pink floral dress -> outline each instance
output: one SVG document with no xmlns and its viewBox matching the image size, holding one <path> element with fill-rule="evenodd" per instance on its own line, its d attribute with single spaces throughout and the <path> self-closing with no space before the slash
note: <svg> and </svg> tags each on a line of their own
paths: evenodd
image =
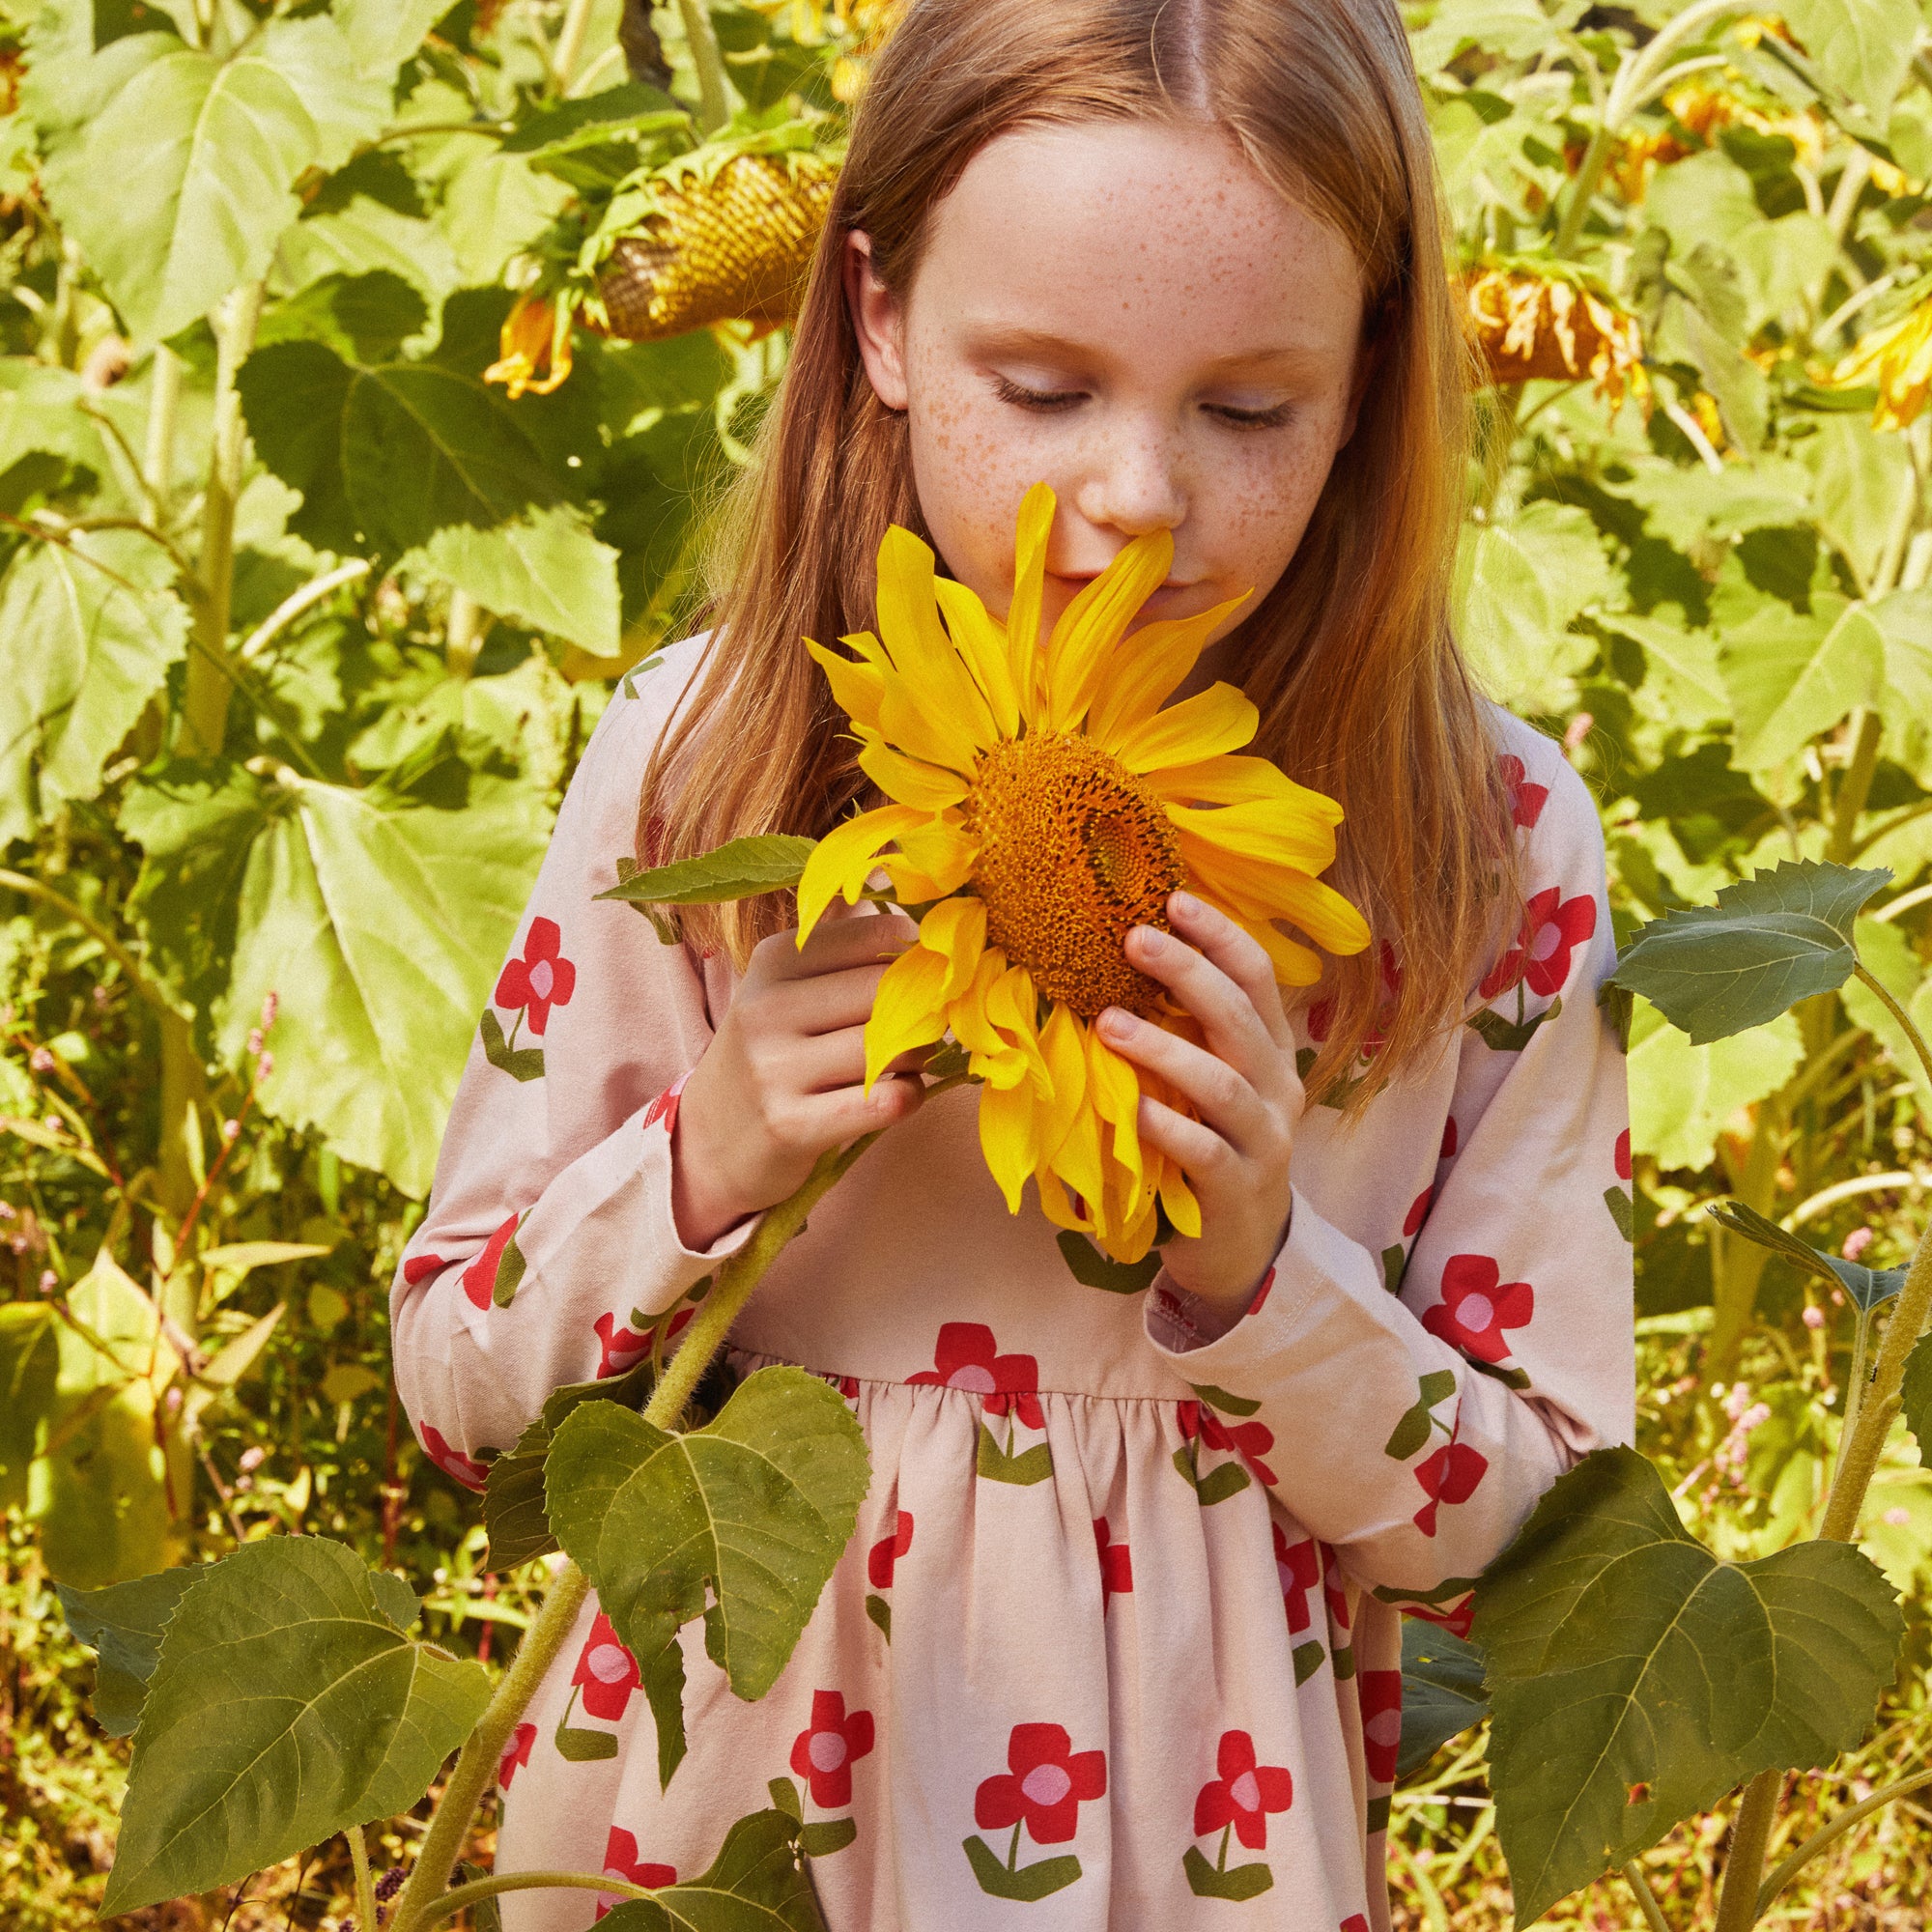
<svg viewBox="0 0 1932 1932">
<path fill-rule="evenodd" d="M 664 1793 L 639 1669 L 593 1601 L 502 1760 L 499 1867 L 607 1871 L 651 1886 L 703 1871 L 734 1820 L 781 1797 L 804 1815 L 817 1891 L 835 1932 L 1005 1926 L 1374 1932 L 1388 1922 L 1381 1864 L 1401 1722 L 1400 1615 L 1463 1627 L 1470 1583 L 1576 1457 L 1632 1433 L 1634 1392 L 1625 1065 L 1596 994 L 1613 960 L 1597 813 L 1554 745 L 1496 713 L 1532 893 L 1526 925 L 1469 996 L 1467 1018 L 1351 1123 L 1317 1105 L 1301 1123 L 1289 1237 L 1245 1317 L 1208 1342 L 1165 1276 L 1133 1294 L 1081 1285 L 1033 1205 L 1011 1218 L 980 1157 L 972 1090 L 953 1091 L 886 1135 L 812 1215 L 741 1319 L 734 1366 L 793 1361 L 833 1379 L 864 1426 L 874 1472 L 856 1533 L 783 1676 L 762 1703 L 738 1702 L 690 1625 L 684 1634 L 691 1752 Z M 611 700 L 564 805 L 516 951 L 497 983 L 448 1125 L 430 1208 L 402 1263 L 392 1297 L 397 1379 L 426 1453 L 472 1487 L 556 1385 L 619 1372 L 689 1315 L 688 1293 L 750 1235 L 748 1222 L 700 1254 L 681 1243 L 669 1205 L 677 1093 L 733 990 L 727 961 L 659 944 L 644 918 L 595 896 L 631 853 L 647 753 L 701 651 L 694 640 Z M 530 1891 L 502 1900 L 507 1932 L 575 1932 L 603 1911 L 592 1891 Z"/>
</svg>

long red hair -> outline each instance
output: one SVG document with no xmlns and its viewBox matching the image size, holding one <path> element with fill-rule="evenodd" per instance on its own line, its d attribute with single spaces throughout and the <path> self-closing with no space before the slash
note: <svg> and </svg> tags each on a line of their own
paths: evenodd
<svg viewBox="0 0 1932 1932">
<path fill-rule="evenodd" d="M 904 417 L 881 405 L 864 373 L 840 274 L 845 236 L 863 231 L 885 286 L 903 298 L 917 270 L 931 213 L 984 143 L 1015 126 L 1163 116 L 1224 127 L 1266 179 L 1341 232 L 1361 267 L 1372 369 L 1352 439 L 1339 456 L 1290 569 L 1237 633 L 1238 678 L 1262 714 L 1254 751 L 1341 802 L 1346 813 L 1331 882 L 1364 909 L 1377 942 L 1361 956 L 1331 960 L 1319 991 L 1325 1023 L 1311 1092 L 1354 1072 L 1366 1045 L 1379 1039 L 1353 1106 L 1454 1022 L 1517 897 L 1512 822 L 1492 739 L 1447 621 L 1449 588 L 1469 457 L 1470 355 L 1451 303 L 1441 203 L 1426 121 L 1396 0 L 914 0 L 872 70 L 806 291 L 787 369 L 751 464 L 724 504 L 710 571 L 712 642 L 701 676 L 653 757 L 644 786 L 647 864 L 699 851 L 752 831 L 825 834 L 866 790 L 842 715 L 800 640 L 872 628 L 875 552 L 889 524 L 922 530 Z M 788 901 L 773 896 L 684 912 L 685 935 L 744 959 L 756 940 L 790 923 Z"/>
</svg>

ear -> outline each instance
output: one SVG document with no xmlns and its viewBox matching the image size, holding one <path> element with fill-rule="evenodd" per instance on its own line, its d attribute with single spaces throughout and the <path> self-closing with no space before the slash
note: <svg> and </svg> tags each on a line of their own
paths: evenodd
<svg viewBox="0 0 1932 1932">
<path fill-rule="evenodd" d="M 841 268 L 847 305 L 867 376 L 881 403 L 890 410 L 902 412 L 907 408 L 909 392 L 905 373 L 901 305 L 874 270 L 869 235 L 854 231 L 845 237 Z"/>
</svg>

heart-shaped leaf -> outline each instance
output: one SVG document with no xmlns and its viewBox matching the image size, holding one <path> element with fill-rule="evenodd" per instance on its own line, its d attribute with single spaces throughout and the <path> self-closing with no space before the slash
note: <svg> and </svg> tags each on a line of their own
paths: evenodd
<svg viewBox="0 0 1932 1932">
<path fill-rule="evenodd" d="M 1512 1873 L 1518 1927 L 1527 1926 L 1554 1902 L 1655 1843 L 1675 1825 L 1763 1769 L 1819 1767 L 1861 1740 L 1892 1675 L 1902 1622 L 1893 1590 L 1867 1557 L 1842 1543 L 1805 1542 L 1750 1563 L 1722 1563 L 1685 1530 L 1657 1469 L 1634 1450 L 1618 1446 L 1592 1454 L 1551 1487 L 1515 1542 L 1476 1586 L 1475 1634 L 1486 1653 L 1493 1715 L 1489 1762 L 1500 1842 Z"/>
<path fill-rule="evenodd" d="M 150 1681 L 158 1662 L 163 1634 L 184 1594 L 210 1574 L 211 1566 L 183 1566 L 97 1590 L 80 1590 L 57 1584 L 56 1592 L 73 1635 L 98 1653 L 94 1714 L 109 1736 L 126 1737 L 134 1732 Z"/>
<path fill-rule="evenodd" d="M 1766 1248 L 1834 1287 L 1841 1286 L 1863 1314 L 1901 1293 L 1907 1272 L 1903 1267 L 1878 1270 L 1818 1251 L 1739 1201 L 1714 1204 L 1708 1211 L 1719 1224 Z"/>
<path fill-rule="evenodd" d="M 116 1859 L 101 1908 L 105 1917 L 222 1885 L 311 1847 L 347 1827 L 405 1811 L 421 1797 L 443 1761 L 471 1731 L 491 1694 L 485 1671 L 405 1636 L 391 1616 L 402 1609 L 399 1583 L 371 1572 L 346 1546 L 321 1539 L 282 1536 L 248 1545 L 199 1574 L 167 1621 L 137 1729 Z"/>
<path fill-rule="evenodd" d="M 736 1389 L 712 1424 L 688 1434 L 669 1435 L 611 1402 L 585 1402 L 557 1427 L 545 1470 L 550 1521 L 556 1539 L 589 1577 L 620 1637 L 650 1681 L 682 1624 L 704 1617 L 707 1653 L 742 1699 L 762 1698 L 786 1663 L 849 1538 L 870 1479 L 864 1436 L 842 1399 L 829 1385 L 798 1368 L 776 1366 L 757 1371 Z M 670 1699 L 652 1699 L 661 1730 L 671 1712 Z M 661 1763 L 675 1759 L 661 1738 Z"/>
<path fill-rule="evenodd" d="M 1776 869 L 1719 891 L 1716 904 L 1676 911 L 1640 928 L 1624 952 L 1613 980 L 1648 999 L 1698 1045 L 1719 1039 L 1775 1019 L 1802 999 L 1839 987 L 1857 965 L 1852 927 L 1860 909 L 1892 875 L 1886 869 L 1860 869 L 1808 861 L 1780 864 Z"/>
<path fill-rule="evenodd" d="M 1442 1745 L 1476 1725 L 1489 1714 L 1489 1700 L 1484 1689 L 1485 1659 L 1480 1648 L 1447 1630 L 1416 1618 L 1405 1618 L 1403 1628 L 1401 1733 L 1397 1771 L 1400 1779 L 1422 1768 Z"/>
<path fill-rule="evenodd" d="M 602 1932 L 824 1932 L 824 1922 L 806 1862 L 799 1855 L 800 1824 L 782 1811 L 770 1809 L 740 1818 L 730 1829 L 716 1861 L 702 1876 L 660 1890 L 650 1900 L 627 1899 L 616 1905 L 601 1921 Z"/>
</svg>

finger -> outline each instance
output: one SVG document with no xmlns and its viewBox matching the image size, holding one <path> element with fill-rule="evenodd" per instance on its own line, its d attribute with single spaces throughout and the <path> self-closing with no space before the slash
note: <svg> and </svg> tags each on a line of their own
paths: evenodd
<svg viewBox="0 0 1932 1932">
<path fill-rule="evenodd" d="M 1272 1068 L 1283 1051 L 1246 992 L 1223 968 L 1179 936 L 1150 926 L 1137 926 L 1128 933 L 1126 950 L 1130 964 L 1166 986 L 1185 1009 L 1201 1021 L 1211 1048 L 1256 1086 L 1273 1086 Z"/>
<path fill-rule="evenodd" d="M 1239 1157 L 1235 1148 L 1209 1125 L 1192 1119 L 1151 1097 L 1143 1095 L 1136 1123 L 1141 1142 L 1177 1162 L 1192 1185 L 1211 1189 L 1229 1178 Z"/>
<path fill-rule="evenodd" d="M 808 979 L 782 981 L 767 990 L 765 1000 L 778 1026 L 786 1033 L 807 1036 L 824 1035 L 862 1025 L 871 1015 L 887 965 L 867 963 L 815 975 Z"/>
<path fill-rule="evenodd" d="M 1122 1009 L 1109 1009 L 1099 1017 L 1103 1040 L 1118 1053 L 1160 1076 L 1194 1106 L 1210 1132 L 1228 1140 L 1243 1152 L 1261 1152 L 1268 1128 L 1266 1105 L 1252 1084 L 1225 1060 L 1192 1042 Z"/>
<path fill-rule="evenodd" d="M 801 1057 L 798 1071 L 799 1092 L 822 1094 L 845 1087 L 863 1084 L 866 1066 L 865 1025 L 860 1023 L 810 1036 L 800 1042 Z M 881 1077 L 920 1073 L 934 1048 L 928 1045 L 910 1048 L 889 1064 Z"/>
<path fill-rule="evenodd" d="M 1168 912 L 1177 931 L 1224 971 L 1245 993 L 1278 1046 L 1288 1046 L 1293 1040 L 1271 962 L 1264 947 L 1225 912 L 1189 893 L 1177 891 L 1169 896 Z"/>
<path fill-rule="evenodd" d="M 915 942 L 918 928 L 906 915 L 894 911 L 820 921 L 801 950 L 796 943 L 796 927 L 773 936 L 758 946 L 763 967 L 769 979 L 804 980 L 860 964 L 890 960 Z"/>
<path fill-rule="evenodd" d="M 809 1096 L 803 1103 L 804 1117 L 812 1139 L 822 1147 L 839 1146 L 908 1118 L 923 1103 L 924 1090 L 918 1076 L 904 1075 L 890 1078 L 882 1077 L 867 1094 L 858 1084 Z"/>
</svg>

